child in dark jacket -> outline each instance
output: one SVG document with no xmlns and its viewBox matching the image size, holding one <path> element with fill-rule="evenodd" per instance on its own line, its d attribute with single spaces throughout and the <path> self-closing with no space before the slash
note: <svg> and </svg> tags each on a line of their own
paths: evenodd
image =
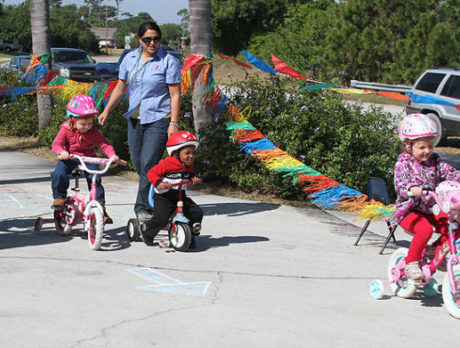
<svg viewBox="0 0 460 348">
<path fill-rule="evenodd" d="M 192 133 L 185 131 L 179 131 L 171 136 L 168 140 L 166 147 L 169 156 L 162 160 L 156 165 L 148 171 L 147 176 L 154 188 L 154 211 L 153 216 L 146 226 L 145 230 L 141 229 L 144 242 L 147 245 L 153 245 L 153 241 L 155 237 L 162 228 L 166 226 L 170 217 L 175 211 L 179 197 L 178 185 L 173 185 L 190 179 L 191 184 L 195 184 L 203 182 L 200 178 L 194 175 L 194 164 L 195 151 L 199 144 L 198 140 Z M 186 196 L 186 183 L 182 187 L 183 213 L 189 220 L 194 236 L 199 235 L 203 215 L 203 211 L 193 200 Z M 191 247 L 195 247 L 195 240 L 193 237 Z"/>
</svg>

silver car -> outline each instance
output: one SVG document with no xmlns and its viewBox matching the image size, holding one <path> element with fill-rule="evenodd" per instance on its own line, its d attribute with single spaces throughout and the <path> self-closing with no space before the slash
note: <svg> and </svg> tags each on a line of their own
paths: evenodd
<svg viewBox="0 0 460 348">
<path fill-rule="evenodd" d="M 20 56 L 16 56 L 10 59 L 10 60 L 4 67 L 6 70 L 14 72 L 19 73 L 23 72 L 28 65 L 30 64 L 31 56 L 22 55 Z"/>
<path fill-rule="evenodd" d="M 406 107 L 406 114 L 419 113 L 425 114 L 434 120 L 440 133 L 439 142 L 442 143 L 449 136 L 460 136 L 460 69 L 452 68 L 435 68 L 426 70 L 418 79 L 411 90 L 411 100 Z"/>
</svg>

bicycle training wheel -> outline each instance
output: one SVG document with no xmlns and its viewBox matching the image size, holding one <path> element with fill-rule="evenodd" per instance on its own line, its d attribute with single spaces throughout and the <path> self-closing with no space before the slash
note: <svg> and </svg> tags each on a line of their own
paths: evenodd
<svg viewBox="0 0 460 348">
<path fill-rule="evenodd" d="M 405 298 L 409 298 L 413 296 L 417 290 L 417 285 L 413 283 L 413 281 L 409 279 L 404 275 L 401 275 L 396 282 L 391 284 L 391 288 L 395 295 Z M 394 279 L 393 273 L 393 268 L 407 256 L 408 250 L 407 248 L 400 248 L 395 250 L 391 256 L 387 268 L 388 278 L 390 281 Z"/>
<path fill-rule="evenodd" d="M 34 227 L 34 231 L 35 233 L 39 233 L 41 230 L 43 223 L 43 219 L 42 217 L 38 217 L 35 222 Z"/>
<path fill-rule="evenodd" d="M 64 230 L 65 224 L 65 215 L 64 211 L 59 210 L 55 210 L 54 213 L 54 222 L 56 230 L 56 233 L 60 235 L 66 235 Z"/>
<path fill-rule="evenodd" d="M 132 241 L 137 241 L 139 238 L 140 234 L 140 230 L 141 226 L 137 218 L 133 218 L 129 219 L 126 230 L 127 235 L 129 240 Z"/>
<path fill-rule="evenodd" d="M 176 222 L 171 224 L 170 225 L 168 233 L 170 242 L 174 249 L 178 251 L 186 251 L 190 247 L 193 237 L 191 229 L 189 225 L 185 223 Z"/>
<path fill-rule="evenodd" d="M 88 237 L 89 247 L 93 250 L 98 250 L 101 246 L 104 230 L 103 215 L 102 211 L 96 208 L 90 208 L 89 214 L 90 222 L 88 232 Z"/>
<path fill-rule="evenodd" d="M 444 276 L 442 288 L 442 295 L 444 304 L 449 314 L 455 318 L 460 319 L 460 265 L 454 265 L 453 268 L 453 280 L 457 288 L 457 292 L 451 288 L 451 285 L 449 279 L 449 275 L 448 273 Z"/>
</svg>

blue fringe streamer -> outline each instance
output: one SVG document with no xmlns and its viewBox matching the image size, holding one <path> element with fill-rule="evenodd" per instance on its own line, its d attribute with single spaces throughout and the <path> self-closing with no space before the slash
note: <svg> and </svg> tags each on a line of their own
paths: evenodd
<svg viewBox="0 0 460 348">
<path fill-rule="evenodd" d="M 343 197 L 345 197 L 361 195 L 362 193 L 356 190 L 351 189 L 343 185 L 339 184 L 340 185 L 333 186 L 321 191 L 314 193 L 309 196 L 313 204 L 321 208 L 331 208 L 337 206 Z"/>
<path fill-rule="evenodd" d="M 275 149 L 276 147 L 273 143 L 266 138 L 264 138 L 259 140 L 248 142 L 244 142 L 240 144 L 240 150 L 245 152 L 246 154 L 250 154 L 255 151 L 270 150 Z"/>
<path fill-rule="evenodd" d="M 3 95 L 8 96 L 13 100 L 17 97 L 29 92 L 33 91 L 37 89 L 36 87 L 15 87 L 5 90 L 0 90 L 0 95 Z"/>
<path fill-rule="evenodd" d="M 21 79 L 25 79 L 26 82 L 35 85 L 39 85 L 43 78 L 45 77 L 49 70 L 43 65 L 39 64 L 31 70 L 20 77 Z"/>
</svg>

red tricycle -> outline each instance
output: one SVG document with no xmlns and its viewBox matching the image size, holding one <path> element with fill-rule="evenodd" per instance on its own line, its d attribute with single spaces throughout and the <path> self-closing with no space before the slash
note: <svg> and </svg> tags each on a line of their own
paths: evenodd
<svg viewBox="0 0 460 348">
<path fill-rule="evenodd" d="M 192 182 L 189 180 L 178 182 L 171 186 L 178 186 L 179 195 L 179 199 L 177 203 L 177 207 L 175 211 L 171 216 L 167 225 L 162 230 L 167 231 L 170 245 L 177 251 L 187 251 L 191 246 L 194 236 L 198 234 L 201 228 L 201 224 L 195 224 L 193 231 L 189 224 L 189 220 L 183 213 L 182 189 L 182 185 Z M 139 238 L 141 229 L 145 228 L 145 224 L 141 224 L 137 218 L 133 218 L 128 221 L 127 228 L 127 234 L 130 241 L 135 241 Z M 154 192 L 153 185 L 151 185 L 149 193 L 149 203 L 152 208 L 154 208 L 153 196 Z"/>
</svg>

